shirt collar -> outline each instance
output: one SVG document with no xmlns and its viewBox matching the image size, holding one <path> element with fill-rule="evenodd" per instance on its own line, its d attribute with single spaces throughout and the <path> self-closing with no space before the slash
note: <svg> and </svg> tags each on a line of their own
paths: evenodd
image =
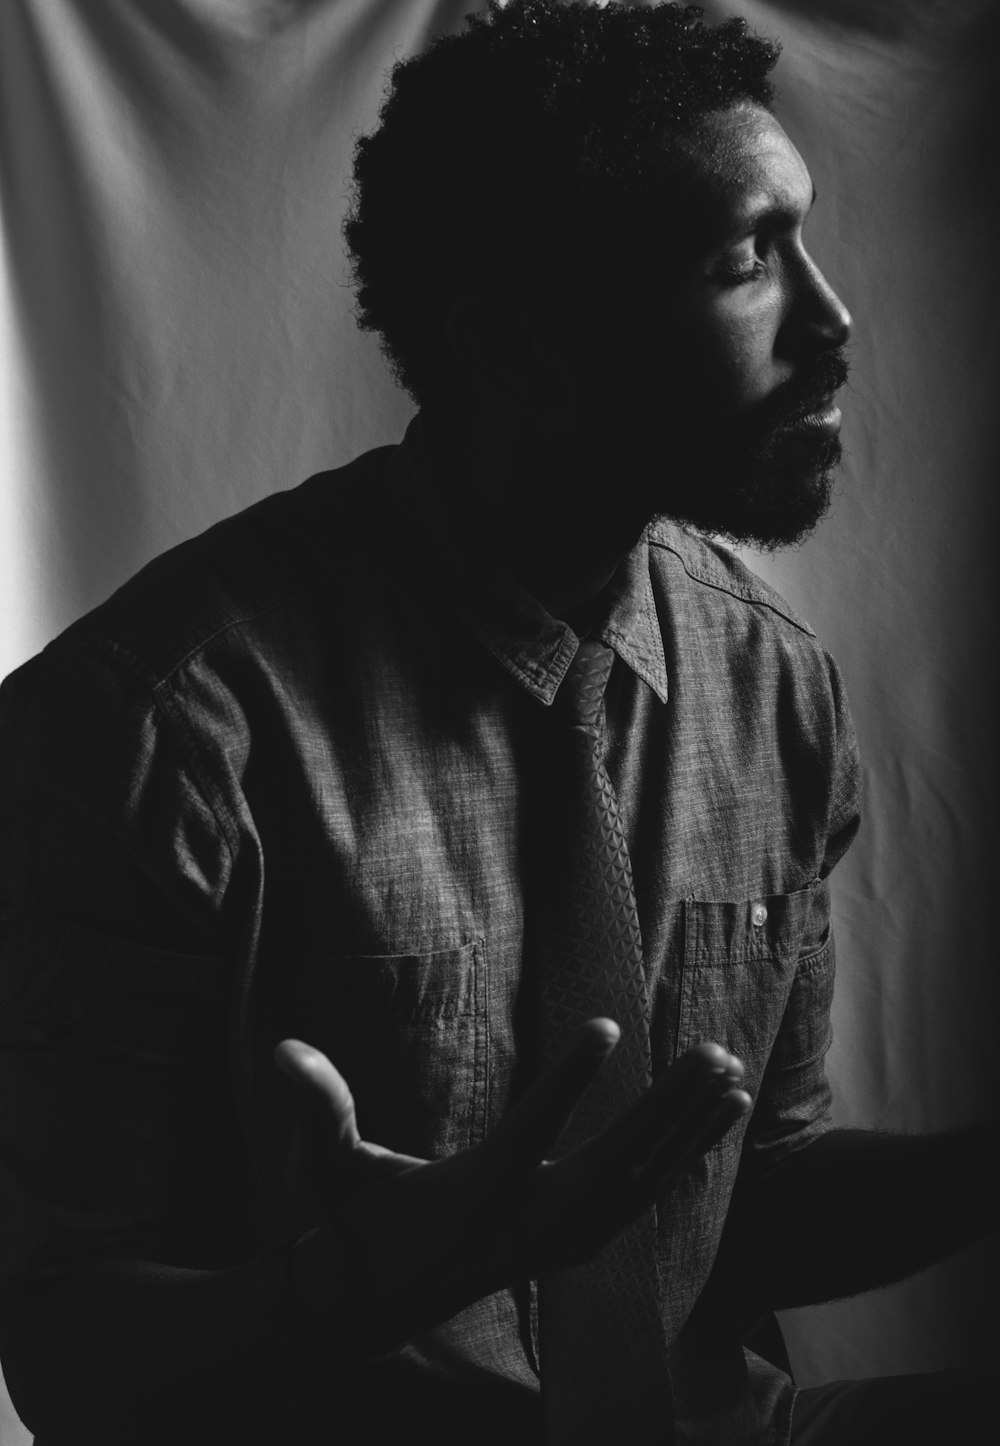
<svg viewBox="0 0 1000 1446">
<path fill-rule="evenodd" d="M 578 649 L 580 639 L 569 623 L 553 616 L 510 574 L 489 534 L 443 485 L 429 450 L 424 427 L 419 414 L 409 425 L 403 441 L 394 454 L 400 539 L 413 563 L 432 586 L 442 593 L 502 666 L 532 695 L 549 706 Z M 609 644 L 622 659 L 665 703 L 668 691 L 665 657 L 649 571 L 649 550 L 645 536 L 622 562 L 610 592 L 605 620 L 589 631 Z"/>
</svg>

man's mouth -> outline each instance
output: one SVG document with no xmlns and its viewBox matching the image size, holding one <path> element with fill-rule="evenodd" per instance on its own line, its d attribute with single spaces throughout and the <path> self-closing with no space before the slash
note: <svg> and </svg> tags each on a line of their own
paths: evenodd
<svg viewBox="0 0 1000 1446">
<path fill-rule="evenodd" d="M 792 431 L 832 437 L 839 433 L 842 423 L 842 415 L 840 410 L 831 399 L 819 407 L 800 416 L 788 424 L 788 430 Z"/>
<path fill-rule="evenodd" d="M 848 380 L 848 366 L 842 349 L 821 354 L 808 364 L 800 374 L 780 387 L 766 404 L 759 420 L 772 435 L 798 436 L 803 439 L 830 440 L 836 437 L 841 428 L 842 418 L 840 410 L 835 403 L 835 397 Z"/>
</svg>

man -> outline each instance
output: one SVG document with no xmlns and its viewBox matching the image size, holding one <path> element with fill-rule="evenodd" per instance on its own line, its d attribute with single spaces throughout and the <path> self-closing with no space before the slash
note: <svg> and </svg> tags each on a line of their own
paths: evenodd
<svg viewBox="0 0 1000 1446">
<path fill-rule="evenodd" d="M 359 144 L 350 240 L 364 325 L 374 328 L 421 413 L 403 441 L 269 500 L 159 560 L 7 682 L 3 693 L 4 1175 L 12 1232 L 1 1351 L 15 1403 L 43 1446 L 82 1441 L 761 1441 L 955 1439 L 970 1427 L 970 1383 L 929 1379 L 804 1393 L 741 1341 L 761 1313 L 888 1283 L 983 1233 L 994 1222 L 993 1129 L 919 1140 L 832 1131 L 824 1069 L 833 974 L 827 878 L 858 828 L 857 753 L 835 666 L 785 604 L 700 531 L 777 546 L 803 536 L 825 511 L 835 461 L 849 317 L 803 247 L 812 189 L 806 166 L 769 111 L 775 49 L 734 21 L 713 30 L 676 8 L 598 10 L 523 0 L 397 69 L 378 133 Z"/>
</svg>

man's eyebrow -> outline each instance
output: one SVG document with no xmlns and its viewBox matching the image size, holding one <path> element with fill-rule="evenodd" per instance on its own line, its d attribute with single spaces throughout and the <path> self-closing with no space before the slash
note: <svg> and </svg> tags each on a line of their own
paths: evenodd
<svg viewBox="0 0 1000 1446">
<path fill-rule="evenodd" d="M 795 223 L 800 219 L 801 212 L 797 206 L 785 202 L 769 193 L 761 193 L 751 198 L 733 220 L 732 230 L 746 233 L 758 227 L 762 222 L 767 221 Z M 806 214 L 811 210 L 817 199 L 818 193 L 814 185 Z"/>
</svg>

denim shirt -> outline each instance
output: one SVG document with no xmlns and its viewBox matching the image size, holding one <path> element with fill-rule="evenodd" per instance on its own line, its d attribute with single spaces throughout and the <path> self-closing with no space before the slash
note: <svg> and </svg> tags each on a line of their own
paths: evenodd
<svg viewBox="0 0 1000 1446">
<path fill-rule="evenodd" d="M 270 1056 L 277 1039 L 297 1035 L 328 1053 L 352 1086 L 363 1136 L 415 1156 L 441 1156 L 481 1141 L 525 1083 L 525 905 L 541 881 L 523 871 L 544 752 L 544 716 L 579 645 L 575 632 L 516 585 L 491 543 L 433 468 L 418 418 L 401 446 L 381 448 L 261 503 L 161 557 L 7 680 L 0 694 L 0 1148 L 10 1269 L 42 1277 L 103 1256 L 129 1254 L 193 1265 L 223 1265 L 259 1255 L 314 1223 L 284 1184 L 291 1104 Z M 629 839 L 650 989 L 654 1075 L 697 1040 L 715 1038 L 743 1059 L 755 1109 L 681 1179 L 658 1208 L 660 1258 L 680 1439 L 750 1443 L 783 1439 L 792 1389 L 785 1378 L 745 1358 L 723 1302 L 704 1291 L 734 1189 L 828 1129 L 830 1093 L 823 1071 L 833 979 L 827 876 L 858 828 L 858 763 L 837 668 L 783 601 L 723 549 L 657 520 L 621 566 L 597 632 L 617 653 L 606 699 L 606 760 Z M 405 1352 L 406 1367 L 461 1393 L 470 1379 L 500 1378 L 534 1401 L 537 1379 L 528 1284 L 485 1301 Z M 390 1383 L 403 1358 L 378 1367 Z"/>
</svg>

